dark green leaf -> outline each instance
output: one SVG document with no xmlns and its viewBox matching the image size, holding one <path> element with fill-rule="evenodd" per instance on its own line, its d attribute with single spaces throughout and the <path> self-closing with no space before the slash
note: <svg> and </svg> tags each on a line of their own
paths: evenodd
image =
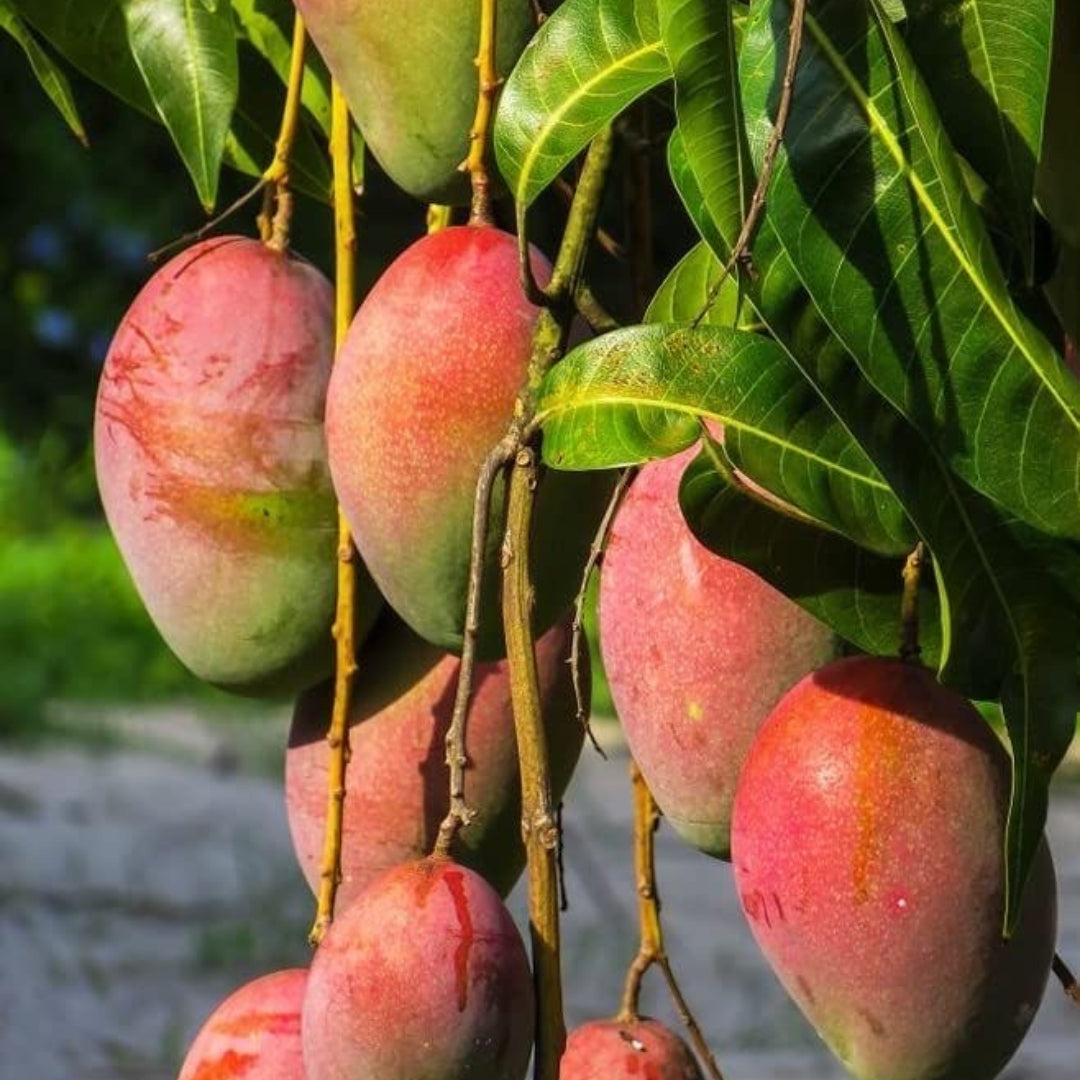
<svg viewBox="0 0 1080 1080">
<path fill-rule="evenodd" d="M 293 0 L 232 0 L 232 6 L 244 37 L 274 69 L 282 83 L 287 84 L 290 70 L 294 21 L 298 17 Z M 308 38 L 301 96 L 303 104 L 328 137 L 330 129 L 330 75 L 322 59 Z"/>
<path fill-rule="evenodd" d="M 675 81 L 675 107 L 684 152 L 701 191 L 703 205 L 720 235 L 738 235 L 754 185 L 753 172 L 742 120 L 736 58 L 732 0 L 657 0 L 661 35 Z"/>
<path fill-rule="evenodd" d="M 40 32 L 57 51 L 84 74 L 133 107 L 152 117 L 158 116 L 130 48 L 124 15 L 117 0 L 13 0 L 14 5 L 30 25 Z"/>
<path fill-rule="evenodd" d="M 707 207 L 701 187 L 690 165 L 680 129 L 676 127 L 672 132 L 667 146 L 667 160 L 669 172 L 685 209 L 699 234 L 719 259 L 726 260 L 737 236 L 737 232 L 727 236 L 721 234 Z"/>
<path fill-rule="evenodd" d="M 771 224 L 815 302 L 869 379 L 922 433 L 960 476 L 1022 519 L 1052 534 L 1080 538 L 1080 389 L 1049 342 L 1017 311 L 930 99 L 894 26 L 871 16 L 861 0 L 822 0 L 808 17 L 793 109 L 769 196 Z M 759 151 L 768 132 L 787 41 L 788 4 L 761 4 L 747 32 L 741 63 L 752 144 Z"/>
<path fill-rule="evenodd" d="M 680 502 L 686 520 L 699 540 L 716 553 L 747 566 L 861 650 L 879 656 L 897 652 L 901 638 L 900 611 L 904 559 L 887 558 L 868 552 L 840 535 L 797 521 L 744 494 L 729 482 L 715 446 L 706 445 L 684 473 L 680 488 Z M 924 579 L 919 602 L 919 638 L 924 662 L 935 666 L 940 658 L 941 620 L 935 591 L 929 579 Z"/>
<path fill-rule="evenodd" d="M 226 0 L 121 0 L 132 52 L 157 111 L 169 131 L 194 182 L 198 196 L 208 210 L 215 204 L 219 173 L 238 92 L 238 71 L 235 29 L 232 12 Z"/>
<path fill-rule="evenodd" d="M 566 469 L 611 468 L 665 456 L 691 445 L 700 437 L 702 420 L 723 424 L 726 437 L 738 448 L 738 463 L 768 474 L 769 488 L 822 526 L 856 532 L 860 542 L 894 552 L 906 548 L 888 533 L 895 501 L 881 477 L 823 404 L 816 391 L 776 343 L 757 335 L 702 323 L 698 327 L 654 325 L 616 331 L 578 346 L 547 376 L 538 401 L 537 418 L 544 430 L 544 459 L 551 467 Z"/>
<path fill-rule="evenodd" d="M 71 130 L 82 143 L 87 144 L 87 139 L 67 77 L 38 42 L 14 8 L 11 0 L 0 0 L 0 28 L 10 34 L 23 50 L 36 78 Z"/>
<path fill-rule="evenodd" d="M 642 94 L 670 77 L 671 72 L 660 37 L 655 0 L 628 3 L 623 0 L 566 0 L 543 24 L 522 55 L 504 86 L 495 118 L 494 141 L 499 168 L 522 212 L 560 173 L 602 128 Z"/>
<path fill-rule="evenodd" d="M 1033 248 L 1033 202 L 1036 166 L 1039 154 L 1050 65 L 1054 0 L 1026 0 L 1021 5 L 1005 0 L 909 0 L 906 39 L 920 71 L 930 89 L 954 146 L 988 182 L 1000 201 L 1025 268 L 1030 271 Z"/>
</svg>

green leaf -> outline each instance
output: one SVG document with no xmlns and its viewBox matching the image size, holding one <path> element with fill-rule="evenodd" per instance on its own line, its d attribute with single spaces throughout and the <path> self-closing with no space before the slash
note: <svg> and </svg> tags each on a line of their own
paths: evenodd
<svg viewBox="0 0 1080 1080">
<path fill-rule="evenodd" d="M 706 244 L 697 244 L 675 266 L 653 296 L 643 322 L 656 324 L 671 323 L 689 323 L 699 320 L 710 325 L 734 327 L 739 324 L 740 310 L 748 309 L 748 305 L 742 305 L 737 280 L 733 275 L 722 276 L 722 265 Z M 720 285 L 715 301 L 706 309 L 708 297 L 719 281 Z M 741 324 L 741 329 L 755 329 L 755 323 Z"/>
<path fill-rule="evenodd" d="M 750 568 L 862 651 L 875 655 L 895 654 L 901 641 L 901 596 L 904 559 L 887 558 L 869 552 L 836 533 L 819 529 L 780 513 L 743 493 L 729 481 L 717 447 L 706 442 L 701 452 L 684 473 L 680 487 L 680 503 L 687 522 L 698 539 L 711 550 Z M 919 607 L 919 638 L 924 662 L 936 666 L 941 646 L 941 619 L 936 594 L 929 579 L 923 579 Z"/>
<path fill-rule="evenodd" d="M 675 80 L 675 108 L 683 150 L 702 194 L 703 205 L 720 235 L 738 236 L 754 186 L 753 171 L 743 125 L 735 48 L 732 0 L 656 0 L 661 34 Z"/>
<path fill-rule="evenodd" d="M 664 325 L 634 327 L 616 331 L 578 346 L 545 378 L 537 406 L 537 419 L 544 431 L 543 454 L 548 465 L 567 470 L 606 468 L 637 463 L 674 453 L 698 441 L 705 420 L 724 425 L 724 439 L 736 448 L 737 464 L 753 476 L 768 474 L 763 484 L 821 526 L 855 532 L 859 542 L 894 553 L 909 546 L 890 534 L 896 504 L 886 484 L 782 349 L 765 337 L 703 323 L 697 327 Z"/>
<path fill-rule="evenodd" d="M 699 234 L 719 259 L 726 260 L 738 233 L 726 236 L 720 232 L 706 205 L 703 190 L 690 165 L 681 131 L 677 126 L 669 137 L 667 152 L 668 169 L 676 189 L 691 221 Z"/>
<path fill-rule="evenodd" d="M 208 211 L 215 204 L 220 167 L 238 93 L 238 68 L 235 29 L 231 8 L 225 0 L 120 0 L 127 25 L 131 49 L 156 109 L 169 132 L 193 180 L 197 193 Z"/>
<path fill-rule="evenodd" d="M 949 138 L 996 193 L 1028 274 L 1033 256 L 1033 202 L 1036 168 L 1042 137 L 1044 111 L 1050 68 L 1054 0 L 1026 0 L 1021 5 L 1005 0 L 908 0 L 906 41 L 939 110 Z M 1060 0 L 1072 6 L 1076 0 Z"/>
<path fill-rule="evenodd" d="M 79 141 L 86 145 L 87 138 L 68 79 L 38 42 L 14 8 L 11 0 L 0 0 L 0 28 L 7 32 L 22 48 L 39 83 Z"/>
<path fill-rule="evenodd" d="M 12 0 L 15 7 L 32 27 L 77 69 L 131 106 L 152 117 L 157 118 L 153 103 L 131 51 L 124 15 L 117 0 Z"/>
<path fill-rule="evenodd" d="M 251 46 L 269 63 L 283 83 L 287 85 L 290 70 L 294 21 L 297 17 L 297 10 L 292 0 L 230 0 L 242 33 Z M 300 99 L 327 137 L 330 130 L 330 76 L 324 62 L 309 38 L 305 52 L 305 68 Z"/>
<path fill-rule="evenodd" d="M 521 56 L 501 94 L 493 128 L 498 168 L 523 212 L 604 126 L 640 96 L 672 75 L 661 40 L 654 0 L 566 0 L 542 25 Z"/>
<path fill-rule="evenodd" d="M 909 419 L 959 476 L 1022 519 L 1051 534 L 1080 538 L 1080 389 L 1049 342 L 1016 309 L 929 97 L 894 26 L 885 19 L 873 20 L 861 0 L 820 0 L 808 17 L 792 112 L 769 195 L 770 219 L 803 284 L 872 384 Z M 753 148 L 759 152 L 769 131 L 778 75 L 786 50 L 788 6 L 779 1 L 758 7 L 748 29 L 740 64 Z"/>
</svg>

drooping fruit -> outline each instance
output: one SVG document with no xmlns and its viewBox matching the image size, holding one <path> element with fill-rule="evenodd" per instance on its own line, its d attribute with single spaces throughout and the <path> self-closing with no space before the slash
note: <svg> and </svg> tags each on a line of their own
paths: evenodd
<svg viewBox="0 0 1080 1080">
<path fill-rule="evenodd" d="M 690 1049 L 683 1040 L 666 1026 L 651 1018 L 642 1018 L 634 1021 L 609 1020 L 588 1022 L 570 1032 L 563 1057 L 560 1063 L 559 1080 L 701 1080 L 701 1072 Z"/>
<path fill-rule="evenodd" d="M 309 973 L 304 969 L 289 969 L 262 976 L 242 986 L 217 1007 L 200 1030 L 186 1055 L 178 1080 L 305 1080 L 301 1048 L 301 1009 Z"/>
<path fill-rule="evenodd" d="M 314 958 L 303 1008 L 302 1038 L 307 1080 L 523 1080 L 531 1051 L 534 1008 L 531 977 L 523 941 L 496 892 L 478 875 L 448 859 L 432 857 L 398 866 L 377 879 L 336 917 Z"/>
<path fill-rule="evenodd" d="M 393 0 L 295 0 L 316 45 L 340 85 L 369 149 L 394 182 L 421 201 L 443 203 L 467 203 L 470 183 L 459 167 L 467 156 L 478 93 L 476 59 L 480 36 L 480 4 L 451 0 Z M 501 76 L 508 74 L 536 26 L 530 0 L 498 0 L 496 17 L 497 69 Z"/>
<path fill-rule="evenodd" d="M 452 713 L 461 661 L 428 645 L 396 621 L 388 631 L 378 628 L 358 659 L 360 675 L 350 713 L 350 762 L 346 774 L 339 905 L 346 905 L 379 874 L 398 863 L 419 858 L 431 850 L 449 804 L 445 741 Z M 521 795 L 507 661 L 477 664 L 466 732 L 466 800 L 477 816 L 457 836 L 453 855 L 483 876 L 504 896 L 510 891 L 524 868 L 525 854 L 521 836 Z M 318 889 L 327 806 L 328 749 L 326 741 L 334 687 L 329 682 L 302 695 L 295 712 L 286 759 L 285 782 L 290 831 L 301 867 L 313 891 Z M 549 631 L 537 644 L 537 668 L 550 756 L 553 798 L 558 799 L 569 781 L 583 742 L 583 726 L 577 721 L 569 665 L 570 629 L 565 622 Z"/>
<path fill-rule="evenodd" d="M 335 598 L 335 503 L 326 460 L 323 415 L 333 349 L 332 287 L 316 269 L 249 238 L 225 237 L 199 243 L 162 267 L 142 289 L 118 328 L 105 361 L 95 413 L 95 452 L 98 481 L 107 519 L 146 608 L 171 649 L 201 679 L 242 693 L 293 693 L 324 677 L 333 661 L 330 634 Z M 366 628 L 374 618 L 377 602 L 369 582 L 357 606 Z"/>
<path fill-rule="evenodd" d="M 327 398 L 327 435 L 332 479 L 362 557 L 387 601 L 420 636 L 448 651 L 461 652 L 476 479 L 482 463 L 510 425 L 518 392 L 525 383 L 538 310 L 525 300 L 518 279 L 516 238 L 493 228 L 462 226 L 429 235 L 408 248 L 381 277 L 362 304 L 340 352 Z M 572 600 L 611 481 L 605 474 L 545 474 L 537 492 L 532 563 L 538 632 L 552 625 Z M 502 528 L 491 528 L 479 642 L 480 655 L 490 660 L 504 654 L 499 603 L 499 550 Z M 498 483 L 491 521 L 502 521 L 502 483 Z M 534 252 L 537 277 L 547 277 L 547 263 Z"/>
<path fill-rule="evenodd" d="M 1003 844 L 1009 781 L 1006 753 L 970 703 L 938 684 L 928 670 L 898 661 L 861 657 L 839 661 L 804 679 L 785 696 L 760 730 L 741 774 L 735 800 L 732 831 L 733 865 L 740 898 L 755 938 L 786 988 L 833 1051 L 859 1080 L 991 1080 L 1016 1050 L 1041 1000 L 1054 950 L 1056 911 L 1054 872 L 1048 848 L 1042 842 L 1024 895 L 1018 926 L 1008 942 L 1001 937 L 1004 908 Z"/>
<path fill-rule="evenodd" d="M 678 498 L 680 477 L 696 451 L 646 465 L 635 479 L 616 515 L 604 558 L 599 598 L 599 632 L 602 655 L 614 703 L 632 752 L 665 816 L 685 840 L 713 856 L 728 857 L 731 807 L 738 772 L 754 734 L 775 703 L 800 678 L 835 655 L 835 642 L 831 632 L 751 571 L 706 549 L 694 536 L 681 515 Z"/>
</svg>

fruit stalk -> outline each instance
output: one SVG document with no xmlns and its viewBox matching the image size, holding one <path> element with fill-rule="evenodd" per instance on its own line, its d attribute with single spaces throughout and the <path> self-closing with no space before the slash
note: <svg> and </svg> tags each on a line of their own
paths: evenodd
<svg viewBox="0 0 1080 1080">
<path fill-rule="evenodd" d="M 332 631 L 336 647 L 334 702 L 327 739 L 330 757 L 327 814 L 316 917 L 308 939 L 317 946 L 332 921 L 337 887 L 341 876 L 340 863 L 346 768 L 349 754 L 348 717 L 352 685 L 356 669 L 354 636 L 355 614 L 355 551 L 347 522 L 339 506 L 338 510 L 337 581 L 337 609 Z M 335 340 L 339 347 L 348 330 L 355 308 L 355 229 L 351 184 L 350 119 L 344 97 L 335 81 L 332 85 L 331 152 L 333 164 L 335 228 Z"/>
<path fill-rule="evenodd" d="M 675 1008 L 688 1032 L 693 1048 L 712 1080 L 724 1080 L 699 1026 L 681 990 L 666 952 L 660 915 L 660 905 L 655 868 L 655 833 L 660 821 L 660 811 L 644 777 L 635 761 L 631 758 L 630 769 L 634 810 L 634 861 L 639 913 L 640 939 L 639 949 L 628 971 L 618 1021 L 632 1023 L 640 1019 L 639 1003 L 642 980 L 648 969 L 654 965 L 660 969 L 668 986 Z"/>
<path fill-rule="evenodd" d="M 468 156 L 462 166 L 470 175 L 472 193 L 470 224 L 491 224 L 493 220 L 490 201 L 490 181 L 485 162 L 486 143 L 497 92 L 502 81 L 497 71 L 496 50 L 496 30 L 497 8 L 496 0 L 480 0 L 480 36 L 477 56 L 475 61 L 478 71 L 479 89 L 475 116 L 470 132 L 470 147 Z"/>
<path fill-rule="evenodd" d="M 551 795 L 548 747 L 542 720 L 531 620 L 533 592 L 529 571 L 529 537 L 538 471 L 534 451 L 525 447 L 517 452 L 510 477 L 506 532 L 502 552 L 503 580 L 503 613 L 522 786 L 522 830 L 527 853 L 530 926 L 537 1013 L 534 1076 L 539 1080 L 556 1080 L 566 1037 L 561 986 L 557 868 L 558 830 Z"/>
<path fill-rule="evenodd" d="M 918 593 L 922 568 L 925 558 L 924 543 L 919 541 L 908 557 L 902 572 L 903 584 L 901 607 L 901 643 L 899 653 L 900 658 L 907 662 L 917 662 L 921 651 L 918 639 Z"/>
<path fill-rule="evenodd" d="M 1080 984 L 1071 970 L 1059 954 L 1055 953 L 1052 962 L 1052 969 L 1054 974 L 1060 982 L 1065 993 L 1076 1005 L 1080 1006 Z"/>
</svg>

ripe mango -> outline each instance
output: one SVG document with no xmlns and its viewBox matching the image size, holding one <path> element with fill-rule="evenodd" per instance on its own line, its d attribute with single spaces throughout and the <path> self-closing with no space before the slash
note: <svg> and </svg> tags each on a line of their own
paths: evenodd
<svg viewBox="0 0 1080 1080">
<path fill-rule="evenodd" d="M 252 239 L 234 236 L 203 241 L 166 263 L 145 285 L 123 318 L 107 354 L 97 396 L 94 437 L 98 484 L 109 525 L 147 610 L 173 652 L 200 678 L 228 689 L 252 694 L 297 692 L 324 677 L 333 665 L 330 632 L 336 592 L 336 510 L 326 459 L 323 414 L 333 350 L 332 287 L 315 268 Z M 373 622 L 379 601 L 362 574 L 359 635 Z"/>
<path fill-rule="evenodd" d="M 480 3 L 466 0 L 295 0 L 314 42 L 343 91 L 351 111 L 374 157 L 397 185 L 422 201 L 453 204 L 469 202 L 469 180 L 457 167 L 466 159 L 478 94 L 477 53 L 480 34 Z M 530 0 L 497 0 L 497 69 L 501 77 L 507 76 L 536 27 Z"/>
<path fill-rule="evenodd" d="M 563 1057 L 560 1063 L 559 1080 L 702 1080 L 702 1074 L 690 1049 L 683 1040 L 664 1024 L 649 1018 L 641 1018 L 633 1021 L 609 1020 L 588 1022 L 570 1032 Z"/>
<path fill-rule="evenodd" d="M 730 850 L 730 814 L 738 772 L 755 733 L 779 698 L 804 675 L 836 655 L 833 633 L 748 569 L 708 551 L 694 536 L 681 515 L 678 499 L 679 482 L 694 449 L 648 465 L 637 475 L 616 515 L 604 558 L 599 597 L 599 636 L 604 663 L 614 703 L 631 750 L 665 816 L 687 842 L 716 857 L 727 858 Z"/>
<path fill-rule="evenodd" d="M 525 947 L 511 917 L 494 890 L 478 875 L 448 859 L 432 857 L 399 865 L 374 881 L 336 917 L 314 957 L 303 1007 L 301 1040 L 308 1080 L 524 1080 L 532 1046 L 535 1001 Z"/>
<path fill-rule="evenodd" d="M 1009 780 L 1005 751 L 970 703 L 938 684 L 929 670 L 899 661 L 863 657 L 841 660 L 804 679 L 786 695 L 760 729 L 740 776 L 733 811 L 732 847 L 735 882 L 753 934 L 779 978 L 827 1044 L 858 1080 L 993 1080 L 1021 1041 L 1040 1003 L 1050 969 L 1056 930 L 1055 876 L 1044 840 L 1023 897 L 1018 927 L 1008 942 L 1001 937 L 1004 903 L 1003 845 Z"/>
<path fill-rule="evenodd" d="M 262 976 L 240 987 L 216 1008 L 200 1030 L 186 1056 L 177 1080 L 305 1080 L 301 1046 L 301 1009 L 308 977 L 307 969 L 289 969 Z"/>
<path fill-rule="evenodd" d="M 401 254 L 376 283 L 360 307 L 340 351 L 328 390 L 326 423 L 330 468 L 335 488 L 364 561 L 389 605 L 422 637 L 447 651 L 461 651 L 468 576 L 475 484 L 482 463 L 510 425 L 517 396 L 526 379 L 538 309 L 526 301 L 518 279 L 516 238 L 492 227 L 461 226 L 423 237 Z M 532 572 L 536 592 L 535 627 L 541 633 L 565 611 L 578 588 L 581 571 L 613 480 L 606 474 L 548 473 L 540 481 L 534 518 Z M 481 657 L 493 660 L 505 654 L 499 598 L 503 489 L 501 480 L 495 489 L 478 644 Z M 539 252 L 533 255 L 537 278 L 546 278 L 550 268 Z"/>
<path fill-rule="evenodd" d="M 339 904 L 347 905 L 374 877 L 396 864 L 429 853 L 448 809 L 448 774 L 445 762 L 445 740 L 454 704 L 460 661 L 425 643 L 399 622 L 386 631 L 380 626 L 360 654 L 358 680 L 349 718 L 351 759 L 346 774 Z M 521 833 L 521 794 L 507 662 L 478 663 L 466 732 L 466 801 L 477 817 L 458 833 L 453 854 L 506 896 L 526 865 Z M 286 758 L 285 781 L 289 826 L 300 865 L 313 890 L 318 889 L 327 803 L 328 750 L 326 742 L 333 697 L 331 682 L 304 693 L 297 703 Z M 552 792 L 556 802 L 567 786 L 581 750 L 584 731 L 576 717 L 569 665 L 570 628 L 567 621 L 548 632 L 537 644 L 537 667 L 551 767 Z"/>
</svg>

